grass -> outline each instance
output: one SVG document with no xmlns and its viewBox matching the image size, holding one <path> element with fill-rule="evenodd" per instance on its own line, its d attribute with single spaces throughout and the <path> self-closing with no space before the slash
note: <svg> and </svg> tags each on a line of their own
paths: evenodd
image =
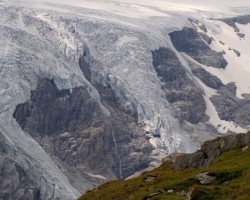
<svg viewBox="0 0 250 200">
<path fill-rule="evenodd" d="M 242 151 L 241 147 L 237 148 L 223 153 L 209 168 L 185 170 L 181 171 L 173 170 L 172 163 L 164 163 L 159 167 L 149 172 L 145 172 L 133 179 L 117 181 L 111 181 L 99 186 L 98 189 L 86 192 L 79 200 L 144 200 L 148 199 L 148 195 L 158 191 L 161 189 L 168 190 L 174 190 L 174 192 L 169 194 L 167 193 L 162 193 L 149 199 L 152 200 L 184 200 L 185 196 L 177 193 L 184 190 L 187 192 L 191 186 L 195 189 L 192 196 L 192 200 L 250 200 L 250 150 Z M 217 180 L 216 182 L 210 185 L 201 185 L 198 181 L 194 179 L 195 174 L 209 171 L 211 175 L 216 176 Z M 157 178 L 153 181 L 149 182 L 144 182 L 149 173 L 157 174 Z M 228 184 L 222 184 L 226 182 Z"/>
</svg>

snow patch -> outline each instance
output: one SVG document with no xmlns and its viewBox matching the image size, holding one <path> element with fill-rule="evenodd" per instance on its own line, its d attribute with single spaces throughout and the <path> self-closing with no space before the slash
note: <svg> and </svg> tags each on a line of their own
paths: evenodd
<svg viewBox="0 0 250 200">
<path fill-rule="evenodd" d="M 219 69 L 211 67 L 204 67 L 207 71 L 216 76 L 225 84 L 232 82 L 236 83 L 237 91 L 236 96 L 241 99 L 243 99 L 242 94 L 246 93 L 250 93 L 250 81 L 248 81 L 250 76 L 250 48 L 249 50 L 250 42 L 250 24 L 244 25 L 237 25 L 240 29 L 241 33 L 245 34 L 245 39 L 239 38 L 233 28 L 222 22 L 218 21 L 212 21 L 221 27 L 221 31 L 218 35 L 208 30 L 208 36 L 213 37 L 215 40 L 210 45 L 211 48 L 216 51 L 225 51 L 224 57 L 228 63 L 225 69 Z M 238 57 L 232 49 L 239 51 L 241 55 Z M 220 42 L 226 43 L 223 46 Z"/>
<path fill-rule="evenodd" d="M 229 121 L 221 120 L 219 117 L 215 107 L 209 98 L 213 96 L 214 95 L 218 95 L 215 90 L 206 86 L 200 79 L 196 77 L 197 80 L 200 84 L 205 93 L 203 96 L 206 103 L 206 110 L 205 114 L 209 116 L 210 118 L 208 122 L 205 122 L 211 124 L 216 128 L 217 128 L 218 132 L 225 134 L 226 133 L 229 131 L 235 132 L 238 133 L 243 133 L 248 131 L 235 123 L 231 121 Z"/>
<path fill-rule="evenodd" d="M 88 175 L 92 177 L 106 180 L 107 178 L 103 176 L 99 175 L 92 174 L 90 173 L 85 173 Z"/>
</svg>

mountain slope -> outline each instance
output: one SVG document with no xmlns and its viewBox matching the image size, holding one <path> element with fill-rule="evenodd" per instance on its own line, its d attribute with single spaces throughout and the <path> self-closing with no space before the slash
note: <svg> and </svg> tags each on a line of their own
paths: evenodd
<svg viewBox="0 0 250 200">
<path fill-rule="evenodd" d="M 116 179 L 123 179 L 147 168 L 153 168 L 159 165 L 163 157 L 174 152 L 195 152 L 203 141 L 225 134 L 241 132 L 246 132 L 249 128 L 250 113 L 249 60 L 250 29 L 249 18 L 249 1 L 214 1 L 207 3 L 200 1 L 145 1 L 116 0 L 110 1 L 74 0 L 70 1 L 62 0 L 1 0 L 0 5 L 0 102 L 1 166 L 6 164 L 6 169 L 12 169 L 14 176 L 7 170 L 2 170 L 0 176 L 7 181 L 0 188 L 5 199 L 24 199 L 28 198 L 55 199 L 72 199 L 106 181 Z"/>
<path fill-rule="evenodd" d="M 250 199 L 250 194 L 249 189 L 250 185 L 249 178 L 250 172 L 249 168 L 250 160 L 248 147 L 250 140 L 250 132 L 247 134 L 240 134 L 236 136 L 228 136 L 205 142 L 202 146 L 200 150 L 193 154 L 173 155 L 174 159 L 166 161 L 159 167 L 151 171 L 145 172 L 141 175 L 132 179 L 121 181 L 111 181 L 99 186 L 83 195 L 79 200 L 104 199 L 110 200 L 113 199 L 137 199 L 164 199 L 181 200 L 186 199 L 193 200 L 197 199 L 201 200 L 209 199 L 213 200 L 242 199 Z M 201 168 L 202 165 L 196 166 L 194 165 L 188 170 L 188 157 L 194 160 L 197 154 L 205 151 L 208 156 L 206 159 L 211 161 L 212 153 L 220 149 L 222 155 L 213 158 L 213 162 L 206 168 Z"/>
</svg>

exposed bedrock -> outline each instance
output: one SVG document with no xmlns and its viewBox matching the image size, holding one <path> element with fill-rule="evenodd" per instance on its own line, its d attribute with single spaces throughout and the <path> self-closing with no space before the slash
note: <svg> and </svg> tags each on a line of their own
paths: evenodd
<svg viewBox="0 0 250 200">
<path fill-rule="evenodd" d="M 236 87 L 235 83 L 229 83 L 226 85 L 224 85 L 220 87 L 217 91 L 218 95 L 214 95 L 214 96 L 210 98 L 216 109 L 220 118 L 223 120 L 236 122 L 237 124 L 243 127 L 249 126 L 250 122 L 250 98 L 246 95 L 242 95 L 246 98 L 244 99 L 240 99 L 236 97 L 236 91 L 237 87 Z"/>
<path fill-rule="evenodd" d="M 197 20 L 196 20 L 189 18 L 189 22 L 195 26 L 193 27 L 199 27 L 204 33 L 208 33 L 206 32 L 208 31 L 206 26 L 203 24 L 202 24 Z"/>
<path fill-rule="evenodd" d="M 185 120 L 192 123 L 198 123 L 204 115 L 206 107 L 205 102 L 202 95 L 202 90 L 195 85 L 190 79 L 187 75 L 185 68 L 181 64 L 174 52 L 169 49 L 165 48 L 161 48 L 158 50 L 152 51 L 153 59 L 153 65 L 160 79 L 163 83 L 162 89 L 164 90 L 166 95 L 166 99 L 170 102 L 175 112 L 176 116 L 181 123 L 184 119 Z"/>
<path fill-rule="evenodd" d="M 228 64 L 226 60 L 224 59 L 223 54 L 222 52 L 216 52 L 211 49 L 201 38 L 201 37 L 197 32 L 195 29 L 185 27 L 183 30 L 179 31 L 175 31 L 169 34 L 171 38 L 173 44 L 176 49 L 180 52 L 184 52 L 198 62 L 205 65 L 217 68 L 225 68 Z"/>
<path fill-rule="evenodd" d="M 52 156 L 56 156 L 62 161 L 68 165 L 74 167 L 82 172 L 87 172 L 104 176 L 108 179 L 120 178 L 124 178 L 142 169 L 146 168 L 151 160 L 150 155 L 153 149 L 151 145 L 146 138 L 144 130 L 137 125 L 136 115 L 123 108 L 118 102 L 111 88 L 100 85 L 95 85 L 100 95 L 102 103 L 110 112 L 110 118 L 104 115 L 98 103 L 92 98 L 84 87 L 79 87 L 68 90 L 59 90 L 56 86 L 53 80 L 43 79 L 39 81 L 36 91 L 32 91 L 31 99 L 23 104 L 18 105 L 13 115 L 24 131 L 28 133 Z M 80 60 L 81 69 L 88 80 L 91 80 L 91 75 L 89 67 L 83 57 Z"/>
<path fill-rule="evenodd" d="M 213 40 L 213 39 L 206 34 L 202 33 L 199 33 L 199 34 L 204 41 L 208 44 L 211 44 Z"/>
<path fill-rule="evenodd" d="M 236 24 L 236 23 L 245 25 L 246 24 L 250 23 L 250 15 L 246 15 L 242 16 L 239 16 L 231 18 L 219 19 L 230 26 L 234 28 L 235 32 L 239 32 L 240 31 Z M 240 35 L 239 36 L 240 38 Z"/>
<path fill-rule="evenodd" d="M 221 137 L 218 138 L 210 141 L 207 141 L 203 143 L 200 150 L 196 152 L 191 154 L 187 154 L 175 155 L 174 160 L 174 168 L 178 170 L 181 170 L 195 168 L 205 168 L 210 166 L 215 160 L 217 158 L 224 152 L 231 149 L 238 147 L 240 145 L 247 145 L 250 141 L 250 132 L 246 133 L 248 134 L 238 134 Z M 165 160 L 169 160 L 166 157 Z"/>
<path fill-rule="evenodd" d="M 222 82 L 217 76 L 213 75 L 207 71 L 199 65 L 196 64 L 192 62 L 189 62 L 189 65 L 191 69 L 193 74 L 197 77 L 207 86 L 214 89 L 217 89 L 224 84 Z"/>
</svg>

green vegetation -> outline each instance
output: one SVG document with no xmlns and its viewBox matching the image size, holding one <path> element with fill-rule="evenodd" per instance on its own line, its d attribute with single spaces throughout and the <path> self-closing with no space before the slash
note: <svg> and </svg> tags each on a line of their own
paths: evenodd
<svg viewBox="0 0 250 200">
<path fill-rule="evenodd" d="M 208 168 L 204 169 L 195 169 L 179 171 L 173 170 L 172 163 L 164 163 L 159 167 L 149 172 L 145 172 L 140 176 L 129 180 L 117 181 L 111 181 L 99 186 L 98 188 L 88 192 L 82 196 L 79 200 L 147 200 L 149 195 L 163 189 L 166 191 L 150 198 L 150 200 L 161 200 L 165 199 L 170 200 L 184 200 L 186 197 L 179 192 L 183 191 L 188 192 L 191 188 L 193 189 L 192 196 L 192 200 L 250 200 L 250 150 L 242 151 L 241 144 L 237 148 L 224 153 Z M 198 180 L 194 179 L 195 175 L 204 172 L 208 172 L 209 170 L 211 176 L 216 176 L 216 182 L 208 185 L 201 185 Z M 145 180 L 148 176 L 148 174 L 156 174 L 157 178 L 154 180 L 146 183 Z M 168 190 L 174 190 L 173 193 L 167 193 Z"/>
</svg>

